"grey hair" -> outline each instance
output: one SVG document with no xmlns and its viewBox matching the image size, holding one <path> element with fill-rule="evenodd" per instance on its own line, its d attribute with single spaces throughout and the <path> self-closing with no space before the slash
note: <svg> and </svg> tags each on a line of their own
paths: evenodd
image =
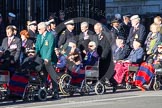
<svg viewBox="0 0 162 108">
<path fill-rule="evenodd" d="M 38 25 L 38 27 L 44 28 L 47 29 L 47 24 L 44 22 L 40 22 Z"/>
<path fill-rule="evenodd" d="M 97 26 L 103 30 L 103 27 L 101 23 L 97 23 L 93 26 Z"/>
<path fill-rule="evenodd" d="M 90 27 L 89 26 L 88 22 L 83 22 L 82 21 L 81 26 L 85 25 L 86 27 Z"/>
</svg>

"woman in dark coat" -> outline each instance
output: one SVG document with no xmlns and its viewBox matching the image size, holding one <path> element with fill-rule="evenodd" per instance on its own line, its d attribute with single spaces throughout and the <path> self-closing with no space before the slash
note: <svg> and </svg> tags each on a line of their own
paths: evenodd
<svg viewBox="0 0 162 108">
<path fill-rule="evenodd" d="M 22 46 L 20 58 L 20 63 L 22 63 L 25 58 L 26 56 L 27 58 L 27 53 L 25 53 L 29 50 L 34 48 L 34 44 L 32 40 L 29 39 L 29 32 L 26 30 L 22 30 L 20 33 L 21 38 L 22 42 Z"/>
</svg>

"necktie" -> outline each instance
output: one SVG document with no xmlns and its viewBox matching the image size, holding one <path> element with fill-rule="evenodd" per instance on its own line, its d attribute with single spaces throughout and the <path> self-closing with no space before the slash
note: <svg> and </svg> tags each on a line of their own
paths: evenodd
<svg viewBox="0 0 162 108">
<path fill-rule="evenodd" d="M 11 38 L 8 38 L 8 45 L 9 47 L 12 41 Z"/>
</svg>

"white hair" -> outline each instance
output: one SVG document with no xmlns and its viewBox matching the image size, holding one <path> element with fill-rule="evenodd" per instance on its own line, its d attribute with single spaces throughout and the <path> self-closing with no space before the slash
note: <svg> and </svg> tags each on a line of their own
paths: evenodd
<svg viewBox="0 0 162 108">
<path fill-rule="evenodd" d="M 89 27 L 89 26 L 88 22 L 83 22 L 82 21 L 81 26 L 84 26 Z"/>
<path fill-rule="evenodd" d="M 96 47 L 96 43 L 94 41 L 90 41 L 88 45 L 92 45 Z"/>
<path fill-rule="evenodd" d="M 93 26 L 96 26 L 102 29 L 103 29 L 103 27 L 101 23 L 97 23 Z"/>
<path fill-rule="evenodd" d="M 38 27 L 43 28 L 45 28 L 46 30 L 47 26 L 45 22 L 40 22 L 38 25 Z"/>
</svg>

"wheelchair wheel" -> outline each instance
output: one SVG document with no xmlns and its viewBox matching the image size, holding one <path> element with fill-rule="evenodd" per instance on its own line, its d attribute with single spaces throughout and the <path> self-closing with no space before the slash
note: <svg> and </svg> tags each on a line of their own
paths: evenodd
<svg viewBox="0 0 162 108">
<path fill-rule="evenodd" d="M 3 93 L 4 92 L 0 91 L 0 101 L 4 100 L 3 99 Z"/>
<path fill-rule="evenodd" d="M 126 89 L 129 90 L 133 87 L 128 83 L 126 83 Z"/>
<path fill-rule="evenodd" d="M 35 97 L 33 90 L 33 88 L 29 87 L 27 87 L 25 91 L 25 93 L 23 97 L 23 101 L 25 102 L 29 102 L 34 100 L 34 95 Z"/>
<path fill-rule="evenodd" d="M 105 87 L 102 83 L 98 81 L 95 86 L 95 93 L 98 95 L 102 95 L 105 91 Z"/>
<path fill-rule="evenodd" d="M 159 81 L 155 81 L 153 85 L 153 88 L 155 91 L 160 90 L 160 82 Z"/>
<path fill-rule="evenodd" d="M 82 81 L 82 86 L 80 90 L 80 95 L 85 96 L 83 95 L 88 95 L 90 92 L 90 88 L 85 82 L 85 80 Z"/>
<path fill-rule="evenodd" d="M 71 88 L 70 84 L 71 80 L 72 77 L 70 75 L 66 74 L 65 74 L 63 75 L 62 75 L 59 81 L 59 88 L 62 94 L 65 95 L 69 95 L 67 96 L 71 95 L 70 88 L 71 90 Z"/>
<path fill-rule="evenodd" d="M 47 98 L 47 92 L 45 88 L 40 88 L 38 91 L 38 99 L 41 101 L 45 101 Z"/>
</svg>

